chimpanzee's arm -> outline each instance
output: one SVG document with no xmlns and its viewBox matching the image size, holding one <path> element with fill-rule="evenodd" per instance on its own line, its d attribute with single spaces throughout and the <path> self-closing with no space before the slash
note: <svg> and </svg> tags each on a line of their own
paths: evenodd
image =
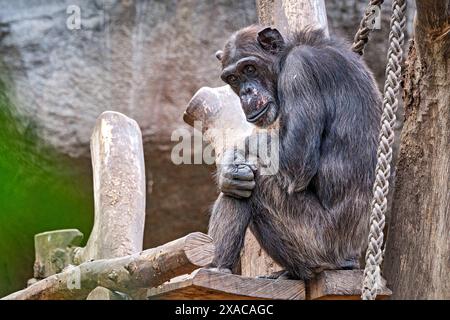
<svg viewBox="0 0 450 320">
<path fill-rule="evenodd" d="M 319 169 L 321 141 L 324 133 L 326 118 L 326 99 L 332 99 L 332 92 L 326 92 L 328 98 L 324 96 L 328 79 L 326 67 L 320 60 L 320 50 L 309 47 L 297 47 L 290 52 L 285 61 L 278 83 L 278 92 L 280 103 L 280 170 L 282 182 L 290 193 L 306 189 L 309 183 Z"/>
</svg>

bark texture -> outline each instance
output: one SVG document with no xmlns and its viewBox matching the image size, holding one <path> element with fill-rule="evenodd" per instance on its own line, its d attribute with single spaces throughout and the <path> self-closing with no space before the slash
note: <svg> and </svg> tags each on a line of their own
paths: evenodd
<svg viewBox="0 0 450 320">
<path fill-rule="evenodd" d="M 277 27 L 280 32 L 285 34 L 301 30 L 308 26 L 315 26 L 324 29 L 325 32 L 328 33 L 327 19 L 325 3 L 323 0 L 282 1 L 281 0 L 256 0 L 259 23 L 265 25 L 273 25 Z"/>
<path fill-rule="evenodd" d="M 401 146 L 397 168 L 397 178 L 392 210 L 389 233 L 387 238 L 384 274 L 393 293 L 392 299 L 450 299 L 450 182 L 450 0 L 418 0 L 415 27 L 415 36 L 409 52 L 404 86 L 405 114 L 405 122 L 401 140 Z"/>
</svg>

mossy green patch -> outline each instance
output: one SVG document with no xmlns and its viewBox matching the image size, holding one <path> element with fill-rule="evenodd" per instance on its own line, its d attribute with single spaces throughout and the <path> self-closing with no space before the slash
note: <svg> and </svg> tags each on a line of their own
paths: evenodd
<svg viewBox="0 0 450 320">
<path fill-rule="evenodd" d="M 36 233 L 58 229 L 76 228 L 84 233 L 87 240 L 93 221 L 93 201 L 91 175 L 89 171 L 80 167 L 86 168 L 88 159 L 82 161 L 71 159 L 46 146 L 36 136 L 32 126 L 23 124 L 33 122 L 20 120 L 15 113 L 14 108 L 6 93 L 5 83 L 0 83 L 0 297 L 25 287 L 27 279 L 32 278 L 34 257 L 34 247 L 33 238 Z"/>
</svg>

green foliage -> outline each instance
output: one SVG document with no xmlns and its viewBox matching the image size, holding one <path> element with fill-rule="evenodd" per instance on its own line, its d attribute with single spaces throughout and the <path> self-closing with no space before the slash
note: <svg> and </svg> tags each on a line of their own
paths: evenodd
<svg viewBox="0 0 450 320">
<path fill-rule="evenodd" d="M 93 216 L 93 205 L 91 176 L 89 172 L 82 172 L 79 165 L 72 159 L 63 156 L 42 144 L 36 137 L 30 125 L 24 126 L 25 121 L 19 121 L 15 115 L 13 107 L 7 96 L 4 83 L 0 83 L 0 297 L 26 286 L 26 280 L 32 277 L 34 257 L 34 237 L 36 233 L 58 229 L 71 228 L 77 228 L 84 233 L 86 239 L 91 228 Z"/>
</svg>

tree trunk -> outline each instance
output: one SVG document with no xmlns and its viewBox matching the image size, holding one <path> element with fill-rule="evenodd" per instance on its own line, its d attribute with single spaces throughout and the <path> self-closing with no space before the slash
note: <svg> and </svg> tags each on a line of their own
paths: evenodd
<svg viewBox="0 0 450 320">
<path fill-rule="evenodd" d="M 259 22 L 263 25 L 272 25 L 279 29 L 282 34 L 288 34 L 303 29 L 307 26 L 315 26 L 323 29 L 326 34 L 328 34 L 327 16 L 324 0 L 303 0 L 299 1 L 285 0 L 257 0 L 257 7 Z"/>
<path fill-rule="evenodd" d="M 384 274 L 393 293 L 392 299 L 450 299 L 450 243 L 449 239 L 450 229 L 450 65 L 450 28 L 449 24 L 450 0 L 416 0 L 417 10 L 415 24 L 415 37 L 411 46 L 407 63 L 405 81 L 405 122 L 401 140 L 401 146 L 397 171 L 397 178 L 389 233 L 387 238 Z"/>
</svg>

